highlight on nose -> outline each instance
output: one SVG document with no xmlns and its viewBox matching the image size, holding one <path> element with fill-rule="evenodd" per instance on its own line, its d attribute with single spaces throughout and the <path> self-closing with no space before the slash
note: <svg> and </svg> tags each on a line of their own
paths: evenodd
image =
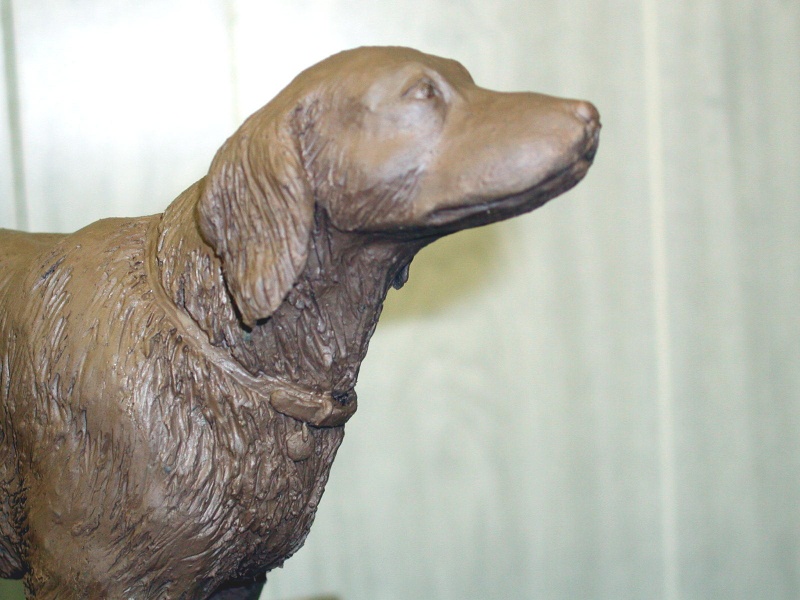
<svg viewBox="0 0 800 600">
<path fill-rule="evenodd" d="M 581 101 L 575 101 L 574 107 L 574 111 L 577 116 L 587 124 L 594 125 L 599 125 L 599 118 L 600 120 L 599 112 L 593 104 L 589 102 L 580 100 Z"/>
<path fill-rule="evenodd" d="M 598 146 L 600 130 L 602 126 L 600 122 L 600 116 L 598 110 L 592 103 L 581 100 L 573 100 L 571 103 L 571 108 L 575 117 L 584 124 L 584 133 L 586 145 L 584 149 L 582 158 L 590 163 L 594 160 Z"/>
</svg>

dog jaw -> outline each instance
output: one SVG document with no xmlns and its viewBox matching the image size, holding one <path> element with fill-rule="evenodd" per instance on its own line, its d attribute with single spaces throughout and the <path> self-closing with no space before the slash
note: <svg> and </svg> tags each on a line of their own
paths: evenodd
<svg viewBox="0 0 800 600">
<path fill-rule="evenodd" d="M 586 174 L 592 164 L 598 146 L 600 125 L 598 123 L 589 127 L 584 139 L 575 144 L 578 149 L 575 160 L 567 160 L 566 166 L 561 167 L 559 160 L 547 165 L 540 172 L 532 168 L 530 179 L 534 182 L 526 187 L 524 182 L 516 185 L 523 191 L 491 194 L 477 194 L 465 201 L 450 203 L 432 210 L 426 217 L 427 226 L 440 231 L 449 232 L 482 225 L 510 218 L 533 210 L 542 206 L 550 200 L 567 191 L 579 183 Z M 516 186 L 510 185 L 507 189 L 512 189 Z M 566 151 L 562 156 L 570 156 Z"/>
</svg>

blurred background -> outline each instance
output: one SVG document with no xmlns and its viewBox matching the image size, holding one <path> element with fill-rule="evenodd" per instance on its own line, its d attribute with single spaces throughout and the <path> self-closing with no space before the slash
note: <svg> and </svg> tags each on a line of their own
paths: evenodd
<svg viewBox="0 0 800 600">
<path fill-rule="evenodd" d="M 339 50 L 366 44 L 406 45 L 460 60 L 482 86 L 503 90 L 532 90 L 594 101 L 605 126 L 595 166 L 579 187 L 529 216 L 447 238 L 420 253 L 405 289 L 391 293 L 359 380 L 359 402 L 307 544 L 283 569 L 272 572 L 263 597 L 272 600 L 328 595 L 344 600 L 799 599 L 800 593 L 800 3 L 794 0 L 206 0 L 2 0 L 2 47 L 0 88 L 0 227 L 69 232 L 100 218 L 158 213 L 182 190 L 204 174 L 215 151 L 248 114 L 266 102 L 302 69 Z M 19 598 L 20 585 L 4 583 L 0 598 Z"/>
</svg>

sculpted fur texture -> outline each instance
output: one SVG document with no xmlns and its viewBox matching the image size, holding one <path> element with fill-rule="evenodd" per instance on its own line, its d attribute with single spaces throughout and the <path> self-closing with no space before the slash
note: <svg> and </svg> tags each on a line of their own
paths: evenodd
<svg viewBox="0 0 800 600">
<path fill-rule="evenodd" d="M 219 150 L 206 176 L 186 190 L 161 215 L 99 221 L 73 234 L 32 234 L 0 229 L 0 576 L 25 579 L 27 594 L 38 599 L 132 598 L 188 599 L 257 597 L 265 571 L 280 565 L 304 543 L 347 421 L 356 409 L 355 382 L 389 287 L 402 287 L 412 258 L 424 246 L 446 234 L 528 212 L 576 184 L 587 171 L 598 145 L 599 117 L 591 104 L 528 93 L 498 93 L 480 89 L 459 63 L 401 48 L 362 48 L 335 55 L 302 73 L 271 102 L 250 117 Z"/>
</svg>

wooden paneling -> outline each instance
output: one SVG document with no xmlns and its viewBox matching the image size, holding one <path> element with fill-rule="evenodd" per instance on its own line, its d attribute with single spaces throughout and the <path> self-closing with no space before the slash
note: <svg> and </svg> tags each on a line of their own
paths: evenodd
<svg viewBox="0 0 800 600">
<path fill-rule="evenodd" d="M 798 254 L 800 182 L 794 165 L 800 160 L 800 135 L 796 107 L 800 97 L 798 59 L 800 52 L 800 8 L 796 3 L 739 1 L 675 2 L 662 14 L 664 31 L 671 32 L 662 49 L 664 78 L 666 185 L 670 323 L 672 328 L 680 589 L 683 597 L 711 598 L 800 597 L 800 479 L 797 468 L 800 463 L 800 323 L 795 305 L 800 294 L 800 258 Z"/>
<path fill-rule="evenodd" d="M 13 50 L 13 45 L 9 39 L 8 31 L 10 26 L 11 11 L 9 9 L 8 0 L 0 0 L 0 228 L 14 228 L 18 226 L 16 217 L 12 154 L 12 141 L 10 127 L 11 123 L 8 104 L 9 94 L 7 88 L 7 82 L 8 76 L 6 55 L 9 50 Z"/>
<path fill-rule="evenodd" d="M 19 73 L 31 228 L 38 230 L 71 231 L 101 217 L 139 215 L 161 211 L 179 192 L 204 174 L 216 150 L 235 126 L 231 89 L 230 46 L 223 0 L 180 1 L 130 0 L 112 3 L 88 1 L 50 0 L 16 5 Z"/>
</svg>

